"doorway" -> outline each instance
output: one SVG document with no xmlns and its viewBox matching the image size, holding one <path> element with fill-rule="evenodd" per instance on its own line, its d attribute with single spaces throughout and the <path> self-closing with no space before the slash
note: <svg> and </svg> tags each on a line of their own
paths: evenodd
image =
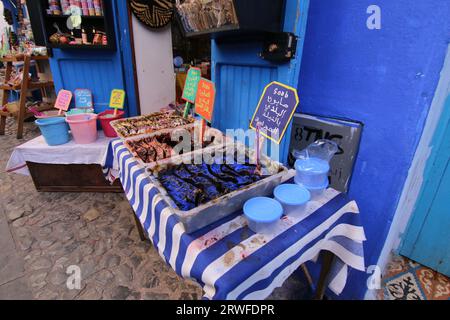
<svg viewBox="0 0 450 320">
<path fill-rule="evenodd" d="M 190 66 L 197 67 L 201 70 L 202 77 L 211 80 L 211 41 L 208 35 L 190 38 L 186 37 L 178 19 L 174 19 L 172 22 L 172 42 L 174 62 L 174 69 L 176 81 L 176 104 L 184 104 L 181 98 L 188 70 Z"/>
<path fill-rule="evenodd" d="M 400 254 L 405 256 L 445 275 L 450 276 L 450 246 L 448 232 L 450 229 L 450 187 L 450 95 L 447 94 L 444 110 L 439 120 L 432 142 L 432 151 L 427 163 L 424 175 L 424 182 L 411 218 L 400 247 Z"/>
</svg>

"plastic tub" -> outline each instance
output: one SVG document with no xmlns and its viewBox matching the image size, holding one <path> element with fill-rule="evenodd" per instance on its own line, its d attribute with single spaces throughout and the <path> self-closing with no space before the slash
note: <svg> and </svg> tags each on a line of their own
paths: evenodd
<svg viewBox="0 0 450 320">
<path fill-rule="evenodd" d="M 48 110 L 50 111 L 46 111 L 40 112 L 44 115 L 36 116 L 34 117 L 37 119 L 44 119 L 58 117 L 63 117 L 65 116 L 65 112 L 64 111 L 60 114 L 59 115 L 59 110 Z"/>
<path fill-rule="evenodd" d="M 98 115 L 100 122 L 104 132 L 105 136 L 110 137 L 117 137 L 117 134 L 110 124 L 113 121 L 118 119 L 123 118 L 125 112 L 118 110 L 116 115 L 114 115 L 114 110 L 106 110 Z"/>
<path fill-rule="evenodd" d="M 38 125 L 43 136 L 48 145 L 53 146 L 64 144 L 70 141 L 69 128 L 64 118 L 60 117 L 55 117 L 53 118 L 45 118 L 36 120 L 35 123 Z"/>
<path fill-rule="evenodd" d="M 307 189 L 310 192 L 311 196 L 311 200 L 317 200 L 329 186 L 329 181 L 327 180 L 324 184 L 320 186 L 310 187 L 303 185 L 297 181 L 297 178 L 294 178 L 295 182 L 300 185 L 301 185 Z"/>
<path fill-rule="evenodd" d="M 88 144 L 96 141 L 98 137 L 96 122 L 97 118 L 97 114 L 80 114 L 78 115 L 70 115 L 66 117 L 66 122 L 69 123 L 70 128 L 76 144 Z"/>
<path fill-rule="evenodd" d="M 275 229 L 280 218 L 283 213 L 283 208 L 281 204 L 277 201 L 271 198 L 265 197 L 255 197 L 245 202 L 243 208 L 244 214 L 247 219 L 249 228 L 256 233 L 261 233 L 266 234 L 271 233 Z"/>
<path fill-rule="evenodd" d="M 324 185 L 328 180 L 328 175 L 330 168 L 329 163 L 323 159 L 315 158 L 307 158 L 305 159 L 299 159 L 295 162 L 296 176 L 296 181 L 302 184 L 308 188 L 317 188 Z"/>
<path fill-rule="evenodd" d="M 284 210 L 284 214 L 290 216 L 298 216 L 304 213 L 305 206 L 307 202 L 311 199 L 311 195 L 309 191 L 303 186 L 295 184 L 282 184 L 275 188 L 274 193 L 275 199 L 282 204 Z"/>
<path fill-rule="evenodd" d="M 79 114 L 90 113 L 94 113 L 94 109 L 92 108 L 75 108 L 66 112 L 66 116 Z"/>
</svg>

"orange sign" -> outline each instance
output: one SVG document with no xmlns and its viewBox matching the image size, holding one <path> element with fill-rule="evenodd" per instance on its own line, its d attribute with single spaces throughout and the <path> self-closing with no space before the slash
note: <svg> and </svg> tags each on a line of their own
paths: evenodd
<svg viewBox="0 0 450 320">
<path fill-rule="evenodd" d="M 209 122 L 213 121 L 212 120 L 215 98 L 215 87 L 214 83 L 202 77 L 198 83 L 198 87 L 197 94 L 195 102 L 195 112 L 204 119 Z"/>
</svg>

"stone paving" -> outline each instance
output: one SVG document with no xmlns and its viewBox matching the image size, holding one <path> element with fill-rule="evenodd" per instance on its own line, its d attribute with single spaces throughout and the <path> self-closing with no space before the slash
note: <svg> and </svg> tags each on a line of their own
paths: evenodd
<svg viewBox="0 0 450 320">
<path fill-rule="evenodd" d="M 35 190 L 30 177 L 5 173 L 4 168 L 14 147 L 38 135 L 39 131 L 33 123 L 25 123 L 25 131 L 24 140 L 16 140 L 15 135 L 15 122 L 8 120 L 7 134 L 0 137 L 0 241 L 0 299 L 201 299 L 202 290 L 194 283 L 181 278 L 165 264 L 149 241 L 141 241 L 134 223 L 132 209 L 123 194 L 77 193 L 39 193 Z M 307 287 L 294 275 L 285 284 L 282 288 L 276 290 L 270 298 L 276 299 L 298 299 L 303 297 Z M 81 271 L 81 289 L 68 290 L 66 283 L 68 278 L 67 269 L 71 265 L 79 266 Z"/>
</svg>

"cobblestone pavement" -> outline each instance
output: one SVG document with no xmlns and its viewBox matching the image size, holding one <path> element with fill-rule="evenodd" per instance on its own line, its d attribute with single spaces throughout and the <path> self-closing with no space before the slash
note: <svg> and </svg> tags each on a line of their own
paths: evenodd
<svg viewBox="0 0 450 320">
<path fill-rule="evenodd" d="M 38 135 L 39 131 L 33 123 L 25 123 L 25 140 L 16 140 L 15 135 L 15 122 L 8 120 L 7 134 L 0 137 L 0 230 L 0 299 L 180 299 L 201 299 L 202 291 L 195 283 L 181 279 L 163 261 L 149 242 L 141 242 L 135 226 L 131 208 L 123 194 L 77 193 L 39 193 L 35 190 L 30 177 L 5 173 L 4 168 L 14 147 Z M 305 285 L 295 277 L 291 277 L 282 288 L 276 290 L 270 298 L 279 299 L 300 299 L 305 292 Z M 68 290 L 66 284 L 67 278 L 66 269 L 73 264 L 81 267 L 81 290 Z"/>
</svg>

